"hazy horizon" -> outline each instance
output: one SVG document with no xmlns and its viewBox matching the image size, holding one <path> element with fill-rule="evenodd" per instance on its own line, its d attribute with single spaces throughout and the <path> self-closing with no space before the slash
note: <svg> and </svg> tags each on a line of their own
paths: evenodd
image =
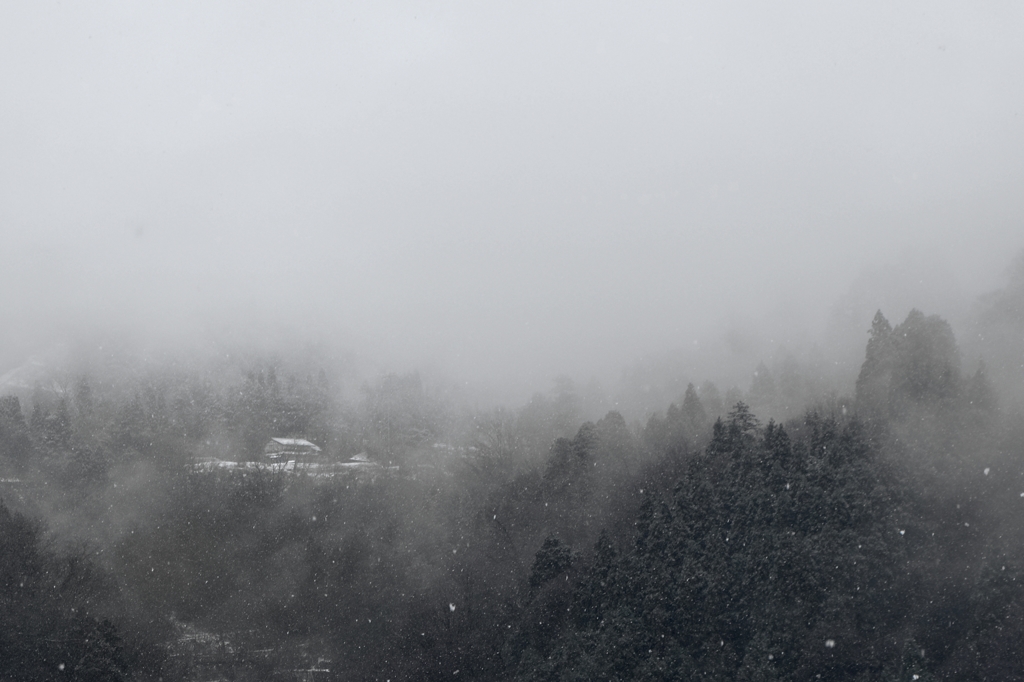
<svg viewBox="0 0 1024 682">
<path fill-rule="evenodd" d="M 508 396 L 545 388 L 557 374 L 611 382 L 631 363 L 739 343 L 743 362 L 795 343 L 830 344 L 829 326 L 841 301 L 884 310 L 895 323 L 912 306 L 955 319 L 976 296 L 999 286 L 1001 274 L 1024 244 L 1023 44 L 1020 6 L 746 4 L 706 7 L 583 5 L 495 7 L 466 4 L 142 6 L 114 3 L 99 6 L 9 5 L 0 24 L 0 148 L 0 245 L 7 257 L 0 279 L 0 308 L 7 332 L 0 347 L 0 374 L 45 348 L 102 334 L 183 348 L 314 342 L 380 370 L 425 369 Z M 871 273 L 888 273 L 890 283 L 870 284 Z"/>
</svg>

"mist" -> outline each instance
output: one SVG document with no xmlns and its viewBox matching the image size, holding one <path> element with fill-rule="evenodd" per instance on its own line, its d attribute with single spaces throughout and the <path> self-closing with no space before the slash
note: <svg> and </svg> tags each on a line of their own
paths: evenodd
<svg viewBox="0 0 1024 682">
<path fill-rule="evenodd" d="M 615 5 L 488 9 L 456 4 L 281 8 L 269 5 L 133 8 L 115 5 L 85 8 L 38 6 L 6 10 L 0 77 L 4 86 L 2 183 L 4 360 L 11 367 L 46 342 L 67 342 L 96 329 L 193 345 L 289 336 L 330 343 L 382 369 L 436 366 L 456 378 L 516 397 L 562 373 L 608 380 L 642 355 L 717 342 L 732 326 L 769 327 L 766 338 L 819 336 L 833 303 L 868 269 L 925 259 L 948 272 L 965 297 L 990 290 L 1020 241 L 1022 167 L 1020 11 L 1015 7 L 955 8 L 884 6 L 702 9 L 655 6 L 631 13 Z"/>
<path fill-rule="evenodd" d="M 258 679 L 303 672 L 311 679 L 598 679 L 678 679 L 682 671 L 740 679 L 888 678 L 1009 679 L 1022 624 L 1024 554 L 1003 539 L 1019 536 L 1024 363 L 1024 9 L 1014 3 L 836 5 L 533 3 L 504 7 L 468 3 L 110 4 L 10 4 L 0 13 L 0 560 L 0 596 L 14 606 L 0 633 L 1 674 L 44 680 L 79 659 L 119 679 Z M 672 594 L 660 612 L 634 597 Z M 309 448 L 274 459 L 274 447 Z"/>
</svg>

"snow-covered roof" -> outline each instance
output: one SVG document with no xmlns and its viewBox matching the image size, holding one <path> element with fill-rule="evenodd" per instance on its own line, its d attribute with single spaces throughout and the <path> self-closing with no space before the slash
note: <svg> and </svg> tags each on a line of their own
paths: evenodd
<svg viewBox="0 0 1024 682">
<path fill-rule="evenodd" d="M 295 446 L 314 449 L 312 450 L 320 451 L 320 448 L 308 440 L 299 438 L 279 438 L 275 437 L 270 440 L 284 446 Z"/>
</svg>

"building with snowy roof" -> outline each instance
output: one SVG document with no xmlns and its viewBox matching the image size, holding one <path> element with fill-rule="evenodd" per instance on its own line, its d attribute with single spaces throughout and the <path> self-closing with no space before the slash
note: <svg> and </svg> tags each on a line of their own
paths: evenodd
<svg viewBox="0 0 1024 682">
<path fill-rule="evenodd" d="M 289 462 L 293 460 L 300 463 L 318 461 L 322 449 L 306 439 L 296 438 L 280 438 L 274 437 L 264 446 L 264 458 L 271 463 Z"/>
</svg>

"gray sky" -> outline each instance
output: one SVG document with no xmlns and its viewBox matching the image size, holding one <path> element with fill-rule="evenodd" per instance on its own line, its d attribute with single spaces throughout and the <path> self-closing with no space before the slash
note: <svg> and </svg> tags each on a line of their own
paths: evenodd
<svg viewBox="0 0 1024 682">
<path fill-rule="evenodd" d="M 944 265 L 967 291 L 984 291 L 1024 242 L 1024 8 L 1020 3 L 860 2 L 856 3 L 248 3 L 0 3 L 0 310 L 6 323 L 0 358 L 10 364 L 35 347 L 97 326 L 169 338 L 306 336 L 326 339 L 394 367 L 426 363 L 476 378 L 546 383 L 555 373 L 612 372 L 641 354 L 714 339 L 736 320 L 782 319 L 791 330 L 817 334 L 831 305 L 865 269 L 920 253 Z"/>
</svg>

